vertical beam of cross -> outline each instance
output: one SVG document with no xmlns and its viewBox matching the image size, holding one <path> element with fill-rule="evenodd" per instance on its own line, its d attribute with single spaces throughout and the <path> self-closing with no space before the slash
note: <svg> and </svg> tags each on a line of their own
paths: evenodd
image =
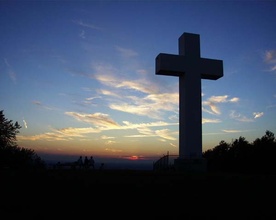
<svg viewBox="0 0 276 220">
<path fill-rule="evenodd" d="M 223 64 L 222 60 L 208 59 L 200 57 L 200 37 L 198 34 L 184 33 L 179 37 L 179 55 L 175 55 L 160 53 L 156 58 L 156 74 L 158 75 L 179 76 L 179 158 L 195 159 L 202 158 L 202 109 L 201 86 L 201 79 L 208 79 L 215 80 L 223 76 Z"/>
</svg>

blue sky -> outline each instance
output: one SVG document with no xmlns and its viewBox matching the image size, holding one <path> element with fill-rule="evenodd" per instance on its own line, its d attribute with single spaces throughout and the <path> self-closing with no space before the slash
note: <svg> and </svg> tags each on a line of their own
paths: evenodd
<svg viewBox="0 0 276 220">
<path fill-rule="evenodd" d="M 276 33 L 275 29 L 276 17 L 276 3 L 271 1 L 108 1 L 0 1 L 0 24 L 1 28 L 0 41 L 0 100 L 1 108 L 8 119 L 19 122 L 22 127 L 17 138 L 19 146 L 33 149 L 44 159 L 56 155 L 70 155 L 77 159 L 79 155 L 101 158 L 155 160 L 167 153 L 178 155 L 178 78 L 174 77 L 155 75 L 155 57 L 160 53 L 178 54 L 178 39 L 184 32 L 200 34 L 201 57 L 223 60 L 224 76 L 217 80 L 202 80 L 202 109 L 203 151 L 214 147 L 222 140 L 229 142 L 243 135 L 250 142 L 264 135 L 267 129 L 276 134 Z"/>
</svg>

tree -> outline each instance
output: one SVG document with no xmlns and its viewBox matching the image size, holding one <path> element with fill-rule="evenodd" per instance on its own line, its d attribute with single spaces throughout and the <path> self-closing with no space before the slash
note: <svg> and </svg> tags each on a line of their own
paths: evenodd
<svg viewBox="0 0 276 220">
<path fill-rule="evenodd" d="M 43 160 L 36 154 L 34 150 L 25 148 L 19 147 L 16 142 L 16 135 L 18 134 L 21 127 L 17 122 L 13 123 L 13 121 L 6 118 L 2 109 L 0 112 L 0 169 L 6 168 L 13 169 L 17 169 L 40 168 L 44 168 L 45 164 Z"/>
<path fill-rule="evenodd" d="M 19 132 L 19 129 L 22 127 L 17 123 L 19 122 L 15 122 L 14 125 L 12 120 L 10 120 L 6 119 L 4 115 L 4 114 L 2 109 L 0 112 L 0 146 L 1 148 L 8 147 L 16 146 L 16 136 Z"/>
<path fill-rule="evenodd" d="M 267 130 L 264 136 L 255 140 L 250 144 L 245 138 L 240 136 L 239 138 L 234 140 L 230 145 L 223 141 L 221 141 L 217 147 L 210 149 L 203 153 L 203 157 L 208 160 L 207 161 L 209 165 L 209 169 L 215 171 L 237 172 L 250 173 L 271 173 L 275 174 L 276 172 L 275 155 L 276 157 L 276 140 L 273 133 Z"/>
</svg>

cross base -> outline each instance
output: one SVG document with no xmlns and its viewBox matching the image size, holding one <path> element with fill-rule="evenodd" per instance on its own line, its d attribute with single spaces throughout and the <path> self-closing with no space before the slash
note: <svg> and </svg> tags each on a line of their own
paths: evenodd
<svg viewBox="0 0 276 220">
<path fill-rule="evenodd" d="M 202 158 L 194 159 L 182 158 L 178 158 L 174 160 L 174 167 L 176 171 L 193 172 L 206 172 L 207 170 L 207 160 L 206 160 Z"/>
</svg>

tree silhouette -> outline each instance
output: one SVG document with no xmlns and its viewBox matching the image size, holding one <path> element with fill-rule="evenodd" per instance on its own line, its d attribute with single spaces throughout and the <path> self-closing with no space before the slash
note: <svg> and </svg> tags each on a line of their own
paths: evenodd
<svg viewBox="0 0 276 220">
<path fill-rule="evenodd" d="M 0 169 L 19 169 L 40 168 L 44 168 L 45 164 L 41 159 L 35 152 L 34 150 L 25 148 L 19 147 L 16 142 L 16 135 L 18 134 L 21 127 L 17 122 L 13 123 L 13 121 L 6 118 L 2 109 L 0 112 Z"/>
<path fill-rule="evenodd" d="M 225 141 L 221 141 L 218 146 L 203 152 L 203 158 L 207 159 L 208 165 L 208 169 L 212 171 L 251 173 L 276 173 L 275 157 L 276 153 L 276 140 L 273 133 L 267 130 L 264 136 L 255 140 L 250 144 L 245 138 L 240 136 L 239 138 L 234 140 L 231 144 L 226 143 Z"/>
<path fill-rule="evenodd" d="M 0 113 L 0 145 L 1 147 L 10 146 L 16 146 L 16 136 L 19 132 L 19 129 L 22 127 L 17 123 L 19 122 L 15 122 L 15 124 L 13 124 L 12 120 L 10 120 L 6 119 L 4 115 L 3 110 L 1 110 Z"/>
</svg>

